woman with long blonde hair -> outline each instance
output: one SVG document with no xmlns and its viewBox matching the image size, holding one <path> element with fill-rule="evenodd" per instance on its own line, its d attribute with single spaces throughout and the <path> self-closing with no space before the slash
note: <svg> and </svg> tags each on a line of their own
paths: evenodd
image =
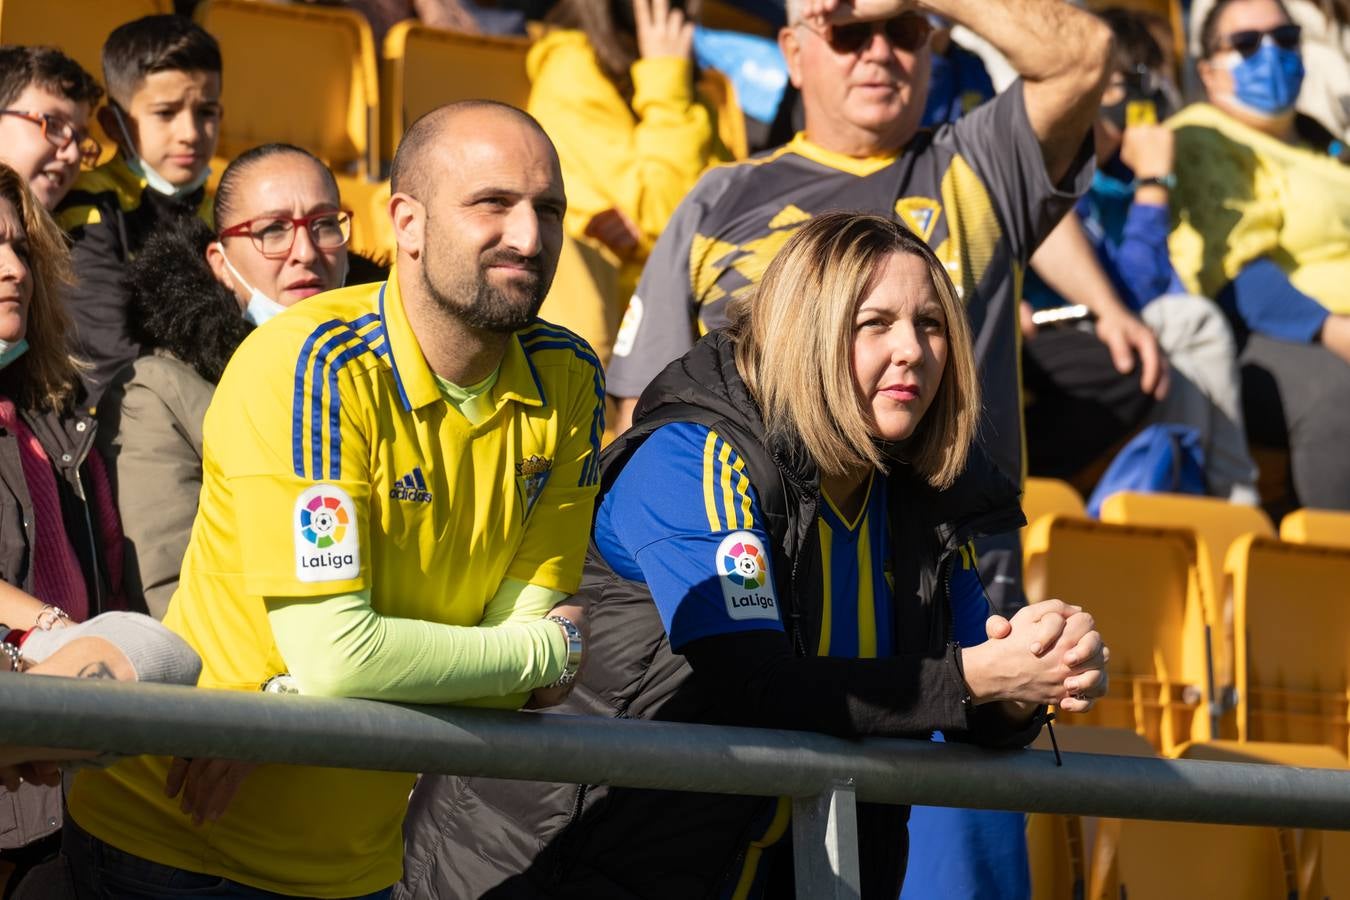
<svg viewBox="0 0 1350 900">
<path fill-rule="evenodd" d="M 1017 492 L 974 443 L 981 410 L 973 350 L 965 314 L 943 266 L 921 240 L 888 218 L 836 212 L 816 217 L 799 230 L 770 265 L 754 297 L 733 310 L 730 330 L 711 333 L 655 380 L 638 405 L 635 424 L 606 451 L 591 553 L 579 596 L 588 603 L 588 662 L 562 712 L 811 730 L 846 736 L 945 737 L 992 746 L 1025 746 L 1039 729 L 1045 704 L 1084 712 L 1105 689 L 1106 651 L 1089 615 L 1055 600 L 1038 603 L 1007 619 L 992 615 L 975 566 L 973 540 L 1023 525 Z M 417 872 L 416 896 L 479 896 L 492 886 L 510 884 L 513 896 L 669 897 L 792 897 L 793 861 L 785 836 L 789 801 L 564 785 L 545 787 L 445 778 L 428 795 L 443 805 L 436 838 L 410 834 L 408 872 Z M 895 898 L 904 875 L 906 808 L 862 805 L 858 821 L 863 897 Z M 461 812 L 468 809 L 492 810 L 492 828 Z M 487 835 L 513 853 L 491 852 Z"/>
</svg>

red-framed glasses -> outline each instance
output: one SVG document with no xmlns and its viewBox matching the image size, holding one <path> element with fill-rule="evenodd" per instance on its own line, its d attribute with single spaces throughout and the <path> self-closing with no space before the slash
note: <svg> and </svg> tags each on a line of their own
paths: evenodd
<svg viewBox="0 0 1350 900">
<path fill-rule="evenodd" d="M 37 125 L 41 128 L 44 139 L 59 150 L 63 150 L 73 142 L 77 142 L 82 164 L 89 168 L 97 164 L 102 148 L 98 141 L 88 134 L 81 134 L 71 122 L 53 115 L 14 109 L 0 109 L 0 115 L 8 115 L 18 117 Z"/>
<path fill-rule="evenodd" d="M 307 230 L 315 247 L 321 250 L 334 250 L 347 245 L 351 234 L 352 212 L 348 210 L 320 212 L 297 218 L 278 216 L 263 216 L 248 220 L 219 232 L 219 238 L 247 236 L 263 256 L 269 258 L 283 258 L 289 255 L 293 245 L 297 229 L 302 227 Z"/>
<path fill-rule="evenodd" d="M 909 53 L 917 52 L 926 44 L 934 28 L 925 15 L 909 12 L 884 20 L 843 24 L 825 24 L 822 28 L 806 22 L 801 22 L 825 39 L 834 51 L 841 54 L 857 53 L 864 49 L 878 32 L 883 33 L 892 46 Z"/>
</svg>

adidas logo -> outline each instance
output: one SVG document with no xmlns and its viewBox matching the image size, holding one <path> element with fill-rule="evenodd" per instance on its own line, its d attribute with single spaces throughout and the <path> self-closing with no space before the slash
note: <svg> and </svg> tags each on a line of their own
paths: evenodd
<svg viewBox="0 0 1350 900">
<path fill-rule="evenodd" d="M 432 495 L 428 489 L 420 466 L 415 468 L 408 474 L 403 476 L 390 490 L 390 499 L 399 501 L 419 503 L 431 503 Z"/>
</svg>

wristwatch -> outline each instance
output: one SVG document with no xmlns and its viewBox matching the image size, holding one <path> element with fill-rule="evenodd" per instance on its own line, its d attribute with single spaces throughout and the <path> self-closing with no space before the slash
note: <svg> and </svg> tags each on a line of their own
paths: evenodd
<svg viewBox="0 0 1350 900">
<path fill-rule="evenodd" d="M 1170 192 L 1175 190 L 1177 183 L 1177 178 L 1174 172 L 1161 176 L 1152 176 L 1136 179 L 1136 189 L 1141 187 L 1152 186 L 1162 187 Z"/>
<path fill-rule="evenodd" d="M 579 671 L 584 645 L 584 641 L 580 629 L 569 619 L 560 615 L 551 615 L 546 617 L 560 626 L 567 640 L 568 650 L 565 667 L 558 679 L 547 687 L 559 687 L 571 684 L 575 679 Z"/>
</svg>

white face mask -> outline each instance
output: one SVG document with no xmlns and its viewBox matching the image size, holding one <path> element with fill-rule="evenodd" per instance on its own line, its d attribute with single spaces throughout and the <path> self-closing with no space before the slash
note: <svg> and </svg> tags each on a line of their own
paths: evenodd
<svg viewBox="0 0 1350 900">
<path fill-rule="evenodd" d="M 216 243 L 224 262 L 232 277 L 249 291 L 249 298 L 242 317 L 256 326 L 260 326 L 285 310 L 286 307 L 248 283 L 228 259 L 221 243 Z"/>
<path fill-rule="evenodd" d="M 209 178 L 211 171 L 209 166 L 190 182 L 177 187 L 134 152 L 134 145 L 121 113 L 116 106 L 110 105 L 111 110 L 116 119 L 125 141 L 124 156 L 127 166 L 132 172 L 146 181 L 149 188 L 163 195 L 179 199 L 188 196 L 204 185 Z"/>
</svg>

